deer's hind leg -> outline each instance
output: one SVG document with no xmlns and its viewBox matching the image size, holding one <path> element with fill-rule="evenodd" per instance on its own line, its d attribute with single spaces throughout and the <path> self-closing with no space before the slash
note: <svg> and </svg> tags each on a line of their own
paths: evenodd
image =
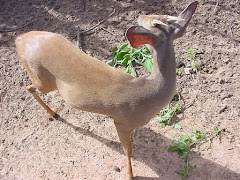
<svg viewBox="0 0 240 180">
<path fill-rule="evenodd" d="M 40 93 L 45 94 L 56 89 L 57 89 L 55 82 L 55 78 L 54 77 L 49 71 L 42 67 L 33 68 L 31 69 L 25 60 L 21 60 L 32 82 L 32 84 L 28 86 L 27 87 L 26 89 L 30 92 L 43 108 L 52 116 L 57 117 L 57 114 L 44 103 L 41 99 L 37 92 L 37 89 Z M 48 78 L 45 78 L 46 77 Z"/>
<path fill-rule="evenodd" d="M 34 97 L 42 106 L 45 110 L 47 110 L 48 113 L 52 116 L 56 116 L 56 113 L 51 109 L 42 101 L 40 97 L 37 93 L 36 90 L 36 86 L 35 88 L 34 84 L 30 84 L 32 85 L 27 86 L 27 89 Z"/>
</svg>

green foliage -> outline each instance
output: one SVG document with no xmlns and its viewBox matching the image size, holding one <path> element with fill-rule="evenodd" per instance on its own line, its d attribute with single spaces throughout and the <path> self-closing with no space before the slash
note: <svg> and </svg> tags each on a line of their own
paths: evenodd
<svg viewBox="0 0 240 180">
<path fill-rule="evenodd" d="M 183 70 L 184 69 L 180 68 L 178 69 L 177 70 L 177 75 L 181 76 L 183 74 Z"/>
<path fill-rule="evenodd" d="M 151 58 L 144 58 L 146 59 L 142 60 L 142 63 L 145 68 L 148 72 L 152 72 L 153 62 Z"/>
<path fill-rule="evenodd" d="M 160 111 L 161 112 L 156 115 L 159 115 L 155 118 L 162 124 L 162 127 L 166 127 L 164 126 L 169 125 L 172 119 L 176 112 L 179 112 L 182 108 L 182 106 L 181 105 L 169 106 L 169 105 L 167 106 Z"/>
<path fill-rule="evenodd" d="M 132 65 L 133 64 L 129 64 L 126 69 L 125 72 L 129 73 L 130 74 L 134 77 L 138 77 L 137 76 L 135 69 Z"/>
<path fill-rule="evenodd" d="M 195 144 L 200 141 L 204 139 L 210 138 L 210 140 L 215 137 L 224 135 L 225 129 L 219 130 L 216 128 L 211 132 L 210 133 L 202 132 L 194 128 L 191 133 L 192 134 L 186 135 L 188 134 L 184 133 L 178 139 L 176 138 L 175 137 L 174 141 L 176 145 L 172 146 L 167 150 L 170 151 L 176 151 L 181 159 L 184 159 L 185 163 L 182 170 L 175 170 L 174 172 L 178 173 L 181 177 L 182 180 L 184 180 L 188 178 L 189 174 L 192 170 L 197 168 L 197 166 L 195 164 L 194 166 L 190 165 L 188 160 L 187 157 L 188 153 L 190 152 L 190 148 L 191 148 L 193 144 Z"/>
<path fill-rule="evenodd" d="M 180 99 L 180 97 L 178 93 L 175 93 L 173 97 L 172 101 L 179 101 Z"/>
<path fill-rule="evenodd" d="M 169 148 L 168 151 L 177 151 L 178 154 L 180 158 L 185 160 L 185 166 L 183 166 L 183 170 L 176 170 L 174 171 L 180 175 L 182 180 L 185 180 L 189 175 L 189 174 L 192 170 L 197 168 L 197 166 L 196 165 L 192 166 L 189 163 L 187 159 L 187 156 L 190 151 L 191 146 L 202 140 L 207 138 L 211 134 L 203 132 L 202 132 L 194 128 L 191 133 L 192 134 L 186 135 L 188 134 L 184 133 L 178 139 L 176 138 L 175 137 L 174 141 L 176 145 Z"/>
<path fill-rule="evenodd" d="M 152 56 L 150 53 L 149 49 L 145 46 L 143 46 L 139 49 L 133 49 L 129 43 L 125 43 L 117 47 L 112 48 L 113 53 L 112 56 L 112 60 L 111 60 L 106 63 L 115 67 L 119 65 L 121 66 L 125 66 L 126 68 L 126 70 L 125 71 L 130 74 L 134 77 L 137 77 L 137 74 L 134 67 L 133 68 L 134 63 L 136 64 L 143 65 L 148 72 L 152 72 L 153 63 Z"/>
<path fill-rule="evenodd" d="M 195 60 L 196 52 L 193 52 L 195 51 L 191 48 L 188 48 L 187 52 L 188 52 L 187 60 L 191 61 L 194 60 Z"/>
<path fill-rule="evenodd" d="M 219 130 L 216 128 L 213 130 L 212 136 L 215 137 L 225 135 L 225 129 Z"/>
<path fill-rule="evenodd" d="M 194 72 L 197 72 L 198 70 L 198 66 L 199 66 L 196 62 L 195 57 L 196 59 L 196 53 L 192 48 L 188 48 L 187 52 L 188 52 L 187 58 L 186 59 L 190 62 L 185 66 L 188 68 L 192 68 Z"/>
<path fill-rule="evenodd" d="M 190 165 L 188 160 L 186 158 L 185 163 L 187 165 L 183 166 L 183 170 L 175 170 L 174 172 L 178 173 L 179 174 L 180 174 L 182 180 L 185 180 L 189 175 L 189 174 L 192 170 L 197 168 L 197 167 L 195 164 L 194 166 Z"/>
<path fill-rule="evenodd" d="M 177 123 L 174 123 L 173 126 L 175 129 L 182 129 L 181 125 Z"/>
<path fill-rule="evenodd" d="M 192 134 L 188 135 L 184 133 L 182 135 L 179 139 L 175 138 L 174 141 L 176 145 L 175 146 L 171 146 L 168 150 L 169 151 L 177 151 L 181 159 L 185 159 L 187 156 L 187 155 L 189 152 L 192 145 L 197 143 L 199 141 L 203 139 L 206 139 L 209 135 L 208 133 L 202 132 L 194 128 L 191 133 Z"/>
<path fill-rule="evenodd" d="M 212 46 L 212 48 L 216 48 L 216 44 L 212 44 L 211 48 Z"/>
</svg>

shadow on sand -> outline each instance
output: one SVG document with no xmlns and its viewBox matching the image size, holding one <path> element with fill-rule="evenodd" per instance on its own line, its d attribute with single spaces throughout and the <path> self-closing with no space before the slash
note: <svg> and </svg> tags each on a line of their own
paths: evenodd
<svg viewBox="0 0 240 180">
<path fill-rule="evenodd" d="M 158 133 L 156 133 L 150 129 L 146 128 L 141 128 L 132 133 L 133 145 L 133 159 L 143 163 L 153 170 L 159 177 L 150 177 L 136 176 L 135 179 L 138 180 L 159 180 L 157 179 L 166 180 L 170 180 L 179 179 L 174 172 L 175 169 L 180 169 L 184 163 L 177 157 L 176 153 L 168 152 L 167 149 L 174 143 L 169 139 Z M 215 179 L 216 175 L 223 178 L 217 180 L 235 180 L 240 179 L 240 175 L 234 172 L 229 169 L 218 164 L 212 161 L 205 159 L 198 154 L 191 151 L 191 156 L 190 161 L 194 161 L 194 165 L 197 164 L 197 169 L 192 172 L 190 176 L 190 180 L 211 180 Z M 84 135 L 95 139 L 104 144 L 110 148 L 123 154 L 122 146 L 121 146 L 120 142 L 115 142 L 97 135 L 91 132 L 80 127 L 75 126 L 59 116 L 56 120 L 60 121 L 74 129 L 78 132 Z"/>
</svg>

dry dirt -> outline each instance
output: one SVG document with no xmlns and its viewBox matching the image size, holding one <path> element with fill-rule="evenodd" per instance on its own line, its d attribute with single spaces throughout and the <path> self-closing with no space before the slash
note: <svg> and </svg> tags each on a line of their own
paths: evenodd
<svg viewBox="0 0 240 180">
<path fill-rule="evenodd" d="M 124 35 L 126 28 L 137 24 L 136 19 L 140 14 L 164 14 L 175 15 L 185 8 L 189 1 L 185 0 L 174 1 L 164 0 L 130 0 L 126 1 L 106 0 L 58 0 L 52 1 L 30 0 L 0 0 L 0 29 L 10 29 L 22 26 L 31 22 L 28 26 L 14 32 L 0 33 L 0 159 L 0 179 L 8 180 L 13 179 L 68 179 L 107 180 L 126 179 L 126 168 L 125 157 L 114 127 L 112 119 L 102 115 L 79 111 L 72 108 L 64 102 L 57 92 L 52 92 L 47 95 L 42 95 L 43 100 L 62 117 L 62 121 L 52 120 L 49 116 L 30 94 L 24 88 L 31 83 L 25 71 L 17 59 L 14 41 L 18 35 L 33 30 L 41 30 L 60 33 L 76 44 L 76 34 L 79 29 L 87 29 L 96 24 L 107 16 L 115 9 L 115 14 L 85 36 L 82 45 L 84 51 L 101 60 L 109 60 L 111 56 L 111 48 L 126 41 Z M 175 41 L 176 60 L 186 64 L 187 48 L 191 47 L 197 52 L 196 59 L 200 67 L 201 73 L 178 76 L 177 90 L 182 96 L 181 102 L 186 108 L 175 119 L 184 129 L 179 130 L 169 126 L 164 128 L 154 119 L 146 126 L 137 130 L 133 134 L 133 169 L 137 180 L 171 180 L 180 179 L 179 175 L 174 173 L 174 169 L 180 169 L 184 162 L 178 158 L 176 153 L 166 151 L 173 144 L 173 138 L 180 136 L 182 132 L 190 133 L 193 127 L 206 132 L 217 128 L 227 131 L 224 136 L 199 144 L 193 148 L 189 156 L 189 160 L 192 165 L 197 165 L 197 169 L 192 172 L 189 179 L 194 180 L 235 180 L 240 179 L 240 92 L 240 72 L 240 50 L 239 46 L 240 36 L 240 5 L 238 0 L 220 1 L 216 7 L 217 0 L 200 0 L 199 6 L 184 36 Z"/>
</svg>

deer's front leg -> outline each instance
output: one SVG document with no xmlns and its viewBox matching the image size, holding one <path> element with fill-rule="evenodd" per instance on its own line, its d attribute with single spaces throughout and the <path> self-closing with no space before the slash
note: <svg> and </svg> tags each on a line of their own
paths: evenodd
<svg viewBox="0 0 240 180">
<path fill-rule="evenodd" d="M 133 180 L 133 175 L 131 161 L 132 152 L 131 135 L 131 131 L 132 133 L 133 129 L 128 129 L 128 127 L 123 125 L 119 123 L 115 120 L 114 122 L 116 127 L 119 138 L 121 143 L 123 147 L 124 152 L 127 157 L 127 172 L 129 180 Z"/>
</svg>

